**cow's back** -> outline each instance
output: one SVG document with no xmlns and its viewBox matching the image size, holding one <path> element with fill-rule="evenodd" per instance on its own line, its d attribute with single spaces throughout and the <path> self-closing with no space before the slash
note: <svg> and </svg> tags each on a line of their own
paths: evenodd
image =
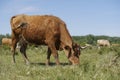
<svg viewBox="0 0 120 80">
<path fill-rule="evenodd" d="M 21 32 L 25 39 L 27 41 L 31 43 L 42 44 L 46 44 L 46 40 L 49 40 L 50 37 L 52 37 L 57 40 L 57 38 L 58 40 L 61 34 L 60 33 L 60 25 L 65 23 L 60 19 L 57 17 L 49 15 L 40 16 L 38 15 L 33 16 L 23 15 L 19 15 L 15 17 L 15 19 L 13 18 L 11 22 L 12 22 L 12 24 L 17 26 L 18 24 L 16 23 L 20 23 L 25 21 L 28 25 L 27 25 L 26 29 L 25 29 Z"/>
</svg>

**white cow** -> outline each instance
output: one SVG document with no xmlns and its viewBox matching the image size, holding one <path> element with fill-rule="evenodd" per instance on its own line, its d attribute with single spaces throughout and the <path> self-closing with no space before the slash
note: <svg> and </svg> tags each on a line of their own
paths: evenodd
<svg viewBox="0 0 120 80">
<path fill-rule="evenodd" d="M 106 46 L 110 47 L 110 43 L 109 40 L 101 39 L 99 40 L 97 40 L 97 45 L 100 46 Z"/>
</svg>

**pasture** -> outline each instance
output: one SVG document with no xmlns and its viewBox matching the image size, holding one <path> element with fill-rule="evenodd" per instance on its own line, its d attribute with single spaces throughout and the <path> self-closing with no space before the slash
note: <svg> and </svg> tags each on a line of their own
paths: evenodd
<svg viewBox="0 0 120 80">
<path fill-rule="evenodd" d="M 59 57 L 61 64 L 62 65 L 57 66 L 53 57 L 52 55 L 51 57 L 51 64 L 50 66 L 46 66 L 45 64 L 46 58 L 47 48 L 45 47 L 40 47 L 36 48 L 30 47 L 27 49 L 27 54 L 29 59 L 31 63 L 30 65 L 26 65 L 18 49 L 17 53 L 18 51 L 18 55 L 16 55 L 16 64 L 13 64 L 12 61 L 12 57 L 9 48 L 4 46 L 5 47 L 0 47 L 0 80 L 120 80 L 120 47 L 114 47 L 108 48 L 104 47 L 100 49 L 98 49 L 94 46 L 89 48 L 87 48 L 81 51 L 80 60 L 80 65 L 70 65 L 68 64 L 68 60 L 63 51 L 60 51 L 59 53 Z"/>
</svg>

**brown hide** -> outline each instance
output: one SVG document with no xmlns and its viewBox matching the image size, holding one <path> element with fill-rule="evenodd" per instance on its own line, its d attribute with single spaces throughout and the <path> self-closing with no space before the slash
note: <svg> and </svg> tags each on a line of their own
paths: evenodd
<svg viewBox="0 0 120 80">
<path fill-rule="evenodd" d="M 49 64 L 49 60 L 51 53 L 52 53 L 56 60 L 56 64 L 57 63 L 59 64 L 57 51 L 55 50 L 63 49 L 66 53 L 67 56 L 71 63 L 72 62 L 74 64 L 78 64 L 79 62 L 79 55 L 77 50 L 77 52 L 72 48 L 79 48 L 80 50 L 80 47 L 75 45 L 72 44 L 74 44 L 70 35 L 66 27 L 66 25 L 62 20 L 57 17 L 49 15 L 45 15 L 41 16 L 37 15 L 33 16 L 23 15 L 16 15 L 18 16 L 13 16 L 11 19 L 12 38 L 13 53 L 14 54 L 15 50 L 16 44 L 20 39 L 27 44 L 28 43 L 33 43 L 37 45 L 47 45 L 48 47 L 48 62 Z M 24 45 L 23 47 L 22 45 L 21 52 L 25 54 L 26 59 L 27 59 L 25 51 L 26 49 L 26 45 Z M 13 56 L 14 59 L 14 55 L 13 54 Z"/>
</svg>

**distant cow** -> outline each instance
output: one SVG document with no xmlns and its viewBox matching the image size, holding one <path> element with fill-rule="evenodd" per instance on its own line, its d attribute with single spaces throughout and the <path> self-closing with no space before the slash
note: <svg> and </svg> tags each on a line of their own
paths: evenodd
<svg viewBox="0 0 120 80">
<path fill-rule="evenodd" d="M 101 39 L 99 40 L 97 40 L 97 45 L 100 46 L 106 46 L 110 47 L 110 43 L 109 40 Z"/>
<path fill-rule="evenodd" d="M 58 54 L 57 50 L 64 50 L 69 60 L 72 64 L 79 64 L 80 47 L 80 46 L 73 42 L 73 41 L 66 27 L 66 25 L 62 20 L 57 17 L 49 15 L 42 15 L 44 16 L 36 15 L 31 16 L 27 15 L 23 15 L 25 14 L 21 15 L 13 16 L 11 19 L 12 38 L 12 43 L 13 59 L 14 63 L 15 61 L 15 55 L 16 43 L 20 40 L 22 39 L 22 45 L 20 49 L 20 51 L 23 55 L 26 62 L 27 63 L 29 63 L 29 61 L 26 55 L 26 51 L 27 45 L 28 43 L 32 43 L 36 45 L 47 45 L 48 47 L 47 57 L 47 61 L 46 64 L 49 64 L 50 60 L 51 53 L 53 55 L 56 61 L 56 64 L 59 64 Z"/>
<path fill-rule="evenodd" d="M 10 47 L 11 49 L 12 47 L 12 39 L 10 38 L 2 38 L 2 45 L 6 45 Z M 21 47 L 19 45 L 19 43 L 18 41 L 16 49 L 17 48 Z"/>
<path fill-rule="evenodd" d="M 12 39 L 10 38 L 2 38 L 2 45 L 6 45 L 10 47 L 11 47 L 12 43 Z"/>
</svg>

